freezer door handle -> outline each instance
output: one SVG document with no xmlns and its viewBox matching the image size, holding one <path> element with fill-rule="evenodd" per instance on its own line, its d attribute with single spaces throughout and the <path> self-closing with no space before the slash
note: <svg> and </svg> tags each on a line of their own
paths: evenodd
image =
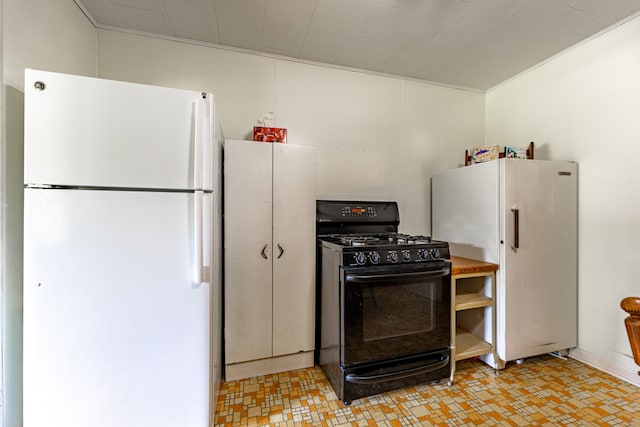
<svg viewBox="0 0 640 427">
<path fill-rule="evenodd" d="M 262 249 L 260 253 L 263 259 L 268 259 L 268 257 L 266 253 L 267 247 L 268 249 L 268 244 L 265 244 Z"/>
<path fill-rule="evenodd" d="M 511 248 L 515 253 L 519 247 L 519 209 L 513 209 L 512 207 L 511 212 L 513 212 L 514 222 L 514 242 Z"/>
<path fill-rule="evenodd" d="M 201 99 L 196 103 L 195 114 L 194 145 L 193 166 L 194 177 L 193 178 L 193 188 L 197 190 L 202 188 L 203 147 L 203 143 L 205 130 L 204 128 L 205 118 L 205 105 Z"/>
<path fill-rule="evenodd" d="M 209 94 L 203 92 L 197 102 L 195 110 L 194 147 L 193 169 L 194 171 L 194 180 L 193 185 L 195 190 L 201 190 L 211 188 L 213 179 L 213 137 L 214 139 L 213 118 L 213 97 Z"/>
</svg>

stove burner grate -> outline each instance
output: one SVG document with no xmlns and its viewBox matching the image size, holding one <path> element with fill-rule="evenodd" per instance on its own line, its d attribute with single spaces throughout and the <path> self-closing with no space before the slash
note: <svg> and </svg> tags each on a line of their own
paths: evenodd
<svg viewBox="0 0 640 427">
<path fill-rule="evenodd" d="M 329 239 L 337 242 L 344 246 L 365 246 L 388 245 L 395 245 L 402 246 L 406 245 L 427 244 L 432 242 L 431 236 L 411 235 L 400 233 L 384 233 L 382 234 L 343 234 L 345 235 L 335 234 L 327 236 Z"/>
</svg>

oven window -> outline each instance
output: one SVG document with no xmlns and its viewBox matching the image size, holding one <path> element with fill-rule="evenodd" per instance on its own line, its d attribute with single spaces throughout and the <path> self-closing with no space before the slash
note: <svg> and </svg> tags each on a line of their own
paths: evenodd
<svg viewBox="0 0 640 427">
<path fill-rule="evenodd" d="M 340 337 L 343 362 L 345 366 L 351 366 L 419 354 L 449 347 L 451 338 L 450 271 L 448 266 L 419 265 L 390 268 L 355 268 L 344 272 L 343 298 L 341 302 L 342 314 Z"/>
<path fill-rule="evenodd" d="M 431 332 L 435 326 L 435 318 L 436 288 L 435 284 L 415 283 L 408 284 L 376 285 L 364 286 L 361 291 L 362 303 L 362 314 L 363 340 L 367 342 Z"/>
</svg>

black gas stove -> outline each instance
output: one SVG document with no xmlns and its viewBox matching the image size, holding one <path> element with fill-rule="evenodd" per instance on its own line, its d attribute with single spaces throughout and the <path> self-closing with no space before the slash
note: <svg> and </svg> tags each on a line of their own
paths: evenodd
<svg viewBox="0 0 640 427">
<path fill-rule="evenodd" d="M 317 207 L 318 264 L 317 269 L 318 290 L 317 297 L 317 339 L 318 361 L 339 398 L 347 404 L 355 399 L 407 386 L 448 378 L 450 374 L 451 301 L 449 247 L 447 242 L 433 240 L 427 236 L 398 233 L 399 213 L 397 202 L 326 201 L 318 200 Z"/>
</svg>

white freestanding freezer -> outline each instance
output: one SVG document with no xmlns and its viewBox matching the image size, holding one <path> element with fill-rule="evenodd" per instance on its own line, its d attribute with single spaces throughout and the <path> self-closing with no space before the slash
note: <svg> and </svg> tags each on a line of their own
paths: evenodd
<svg viewBox="0 0 640 427">
<path fill-rule="evenodd" d="M 507 158 L 446 171 L 432 176 L 432 234 L 435 239 L 449 241 L 452 255 L 477 259 L 498 264 L 497 281 L 497 349 L 501 362 L 495 363 L 490 355 L 487 362 L 497 368 L 506 362 L 551 352 L 564 352 L 577 344 L 577 164 L 569 162 L 513 159 Z"/>
<path fill-rule="evenodd" d="M 215 106 L 212 94 L 29 70 L 25 74 L 24 302 L 23 407 L 24 427 L 191 426 L 213 426 L 213 409 L 220 378 L 220 324 L 221 320 L 219 168 L 222 135 L 215 119 Z"/>
</svg>

